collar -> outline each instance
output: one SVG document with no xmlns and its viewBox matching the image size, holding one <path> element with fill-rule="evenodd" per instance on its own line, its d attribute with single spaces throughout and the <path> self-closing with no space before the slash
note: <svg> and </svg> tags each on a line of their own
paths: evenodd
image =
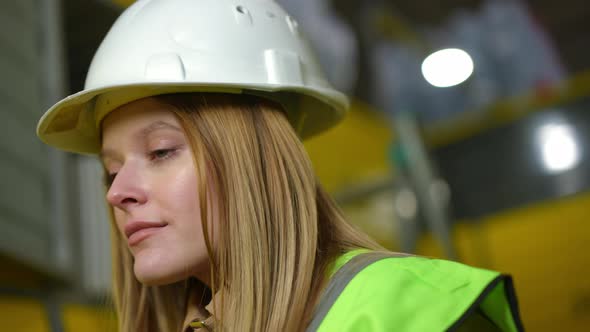
<svg viewBox="0 0 590 332">
<path fill-rule="evenodd" d="M 202 332 L 209 331 L 213 331 L 214 320 L 213 315 L 213 303 L 219 303 L 216 301 L 211 301 L 204 307 L 202 303 L 202 293 L 191 290 L 189 295 L 182 332 L 190 332 L 197 331 Z M 218 294 L 215 294 L 214 298 L 218 298 Z"/>
</svg>

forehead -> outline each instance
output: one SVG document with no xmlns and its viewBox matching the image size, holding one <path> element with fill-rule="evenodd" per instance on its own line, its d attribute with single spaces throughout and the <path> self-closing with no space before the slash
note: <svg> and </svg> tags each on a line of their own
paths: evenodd
<svg viewBox="0 0 590 332">
<path fill-rule="evenodd" d="M 109 154 L 113 151 L 122 146 L 127 142 L 131 142 L 136 138 L 143 138 L 155 130 L 163 128 L 181 131 L 180 125 L 172 110 L 172 106 L 160 102 L 156 99 L 152 98 L 144 98 L 127 104 L 118 108 L 106 116 L 101 125 L 102 141 L 101 157 Z"/>
<path fill-rule="evenodd" d="M 137 100 L 124 105 L 116 109 L 107 115 L 103 120 L 101 126 L 101 130 L 104 138 L 106 133 L 123 128 L 126 131 L 135 127 L 139 128 L 154 121 L 169 121 L 173 123 L 178 123 L 172 111 L 172 106 L 160 102 L 156 99 L 151 97 Z"/>
</svg>

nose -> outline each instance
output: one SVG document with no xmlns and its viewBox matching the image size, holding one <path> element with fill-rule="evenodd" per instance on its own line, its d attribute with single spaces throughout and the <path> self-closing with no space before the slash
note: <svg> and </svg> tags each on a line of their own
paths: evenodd
<svg viewBox="0 0 590 332">
<path fill-rule="evenodd" d="M 127 211 L 133 206 L 144 204 L 147 200 L 147 194 L 144 183 L 141 178 L 138 170 L 131 165 L 125 165 L 119 170 L 106 195 L 107 202 L 114 207 Z"/>
</svg>

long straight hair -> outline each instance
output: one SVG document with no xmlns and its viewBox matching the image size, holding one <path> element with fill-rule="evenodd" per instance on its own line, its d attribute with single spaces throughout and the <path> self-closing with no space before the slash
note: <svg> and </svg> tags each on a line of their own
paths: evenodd
<svg viewBox="0 0 590 332">
<path fill-rule="evenodd" d="M 254 96 L 207 93 L 186 93 L 157 96 L 158 100 L 174 112 L 183 128 L 192 151 L 200 187 L 194 189 L 199 191 L 202 224 L 210 259 L 211 289 L 204 290 L 215 294 L 214 312 L 215 330 L 232 331 L 299 331 L 304 329 L 310 321 L 326 280 L 327 266 L 340 254 L 356 248 L 383 249 L 367 236 L 345 221 L 338 207 L 319 185 L 304 147 L 289 123 L 281 107 L 273 102 Z M 133 273 L 133 259 L 112 221 L 113 252 L 113 295 L 121 331 L 179 331 L 182 326 L 189 288 L 186 281 L 164 286 L 145 286 L 138 282 Z M 208 217 L 207 195 L 214 192 L 219 208 L 216 221 Z"/>
</svg>

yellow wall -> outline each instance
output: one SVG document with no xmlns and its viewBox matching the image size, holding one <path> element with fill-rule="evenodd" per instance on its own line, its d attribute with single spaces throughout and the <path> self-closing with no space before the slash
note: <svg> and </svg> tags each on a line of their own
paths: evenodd
<svg viewBox="0 0 590 332">
<path fill-rule="evenodd" d="M 363 104 L 356 102 L 352 106 L 344 121 L 334 128 L 322 134 L 305 141 L 304 144 L 313 163 L 316 174 L 326 189 L 330 192 L 335 192 L 357 184 L 370 181 L 376 178 L 388 177 L 391 172 L 390 164 L 387 159 L 389 147 L 392 143 L 393 135 L 389 121 L 382 115 L 372 110 Z"/>
<path fill-rule="evenodd" d="M 62 315 L 62 319 L 64 326 L 64 332 L 75 332 L 79 331 L 90 332 L 112 332 L 117 331 L 117 322 L 114 312 L 103 307 L 86 306 L 78 304 L 68 304 L 63 306 Z"/>
<path fill-rule="evenodd" d="M 38 301 L 18 297 L 4 296 L 0 298 L 0 330 L 4 331 L 19 332 L 29 332 L 33 331 L 38 332 L 49 332 L 49 323 L 44 306 Z"/>
<path fill-rule="evenodd" d="M 51 328 L 46 308 L 39 299 L 13 296 L 4 296 L 0 298 L 0 331 L 21 332 L 50 332 Z M 113 312 L 103 307 L 77 304 L 65 304 L 60 307 L 61 311 L 61 323 L 65 332 L 76 332 L 80 331 L 89 332 L 113 332 L 117 331 L 115 316 Z"/>
</svg>

